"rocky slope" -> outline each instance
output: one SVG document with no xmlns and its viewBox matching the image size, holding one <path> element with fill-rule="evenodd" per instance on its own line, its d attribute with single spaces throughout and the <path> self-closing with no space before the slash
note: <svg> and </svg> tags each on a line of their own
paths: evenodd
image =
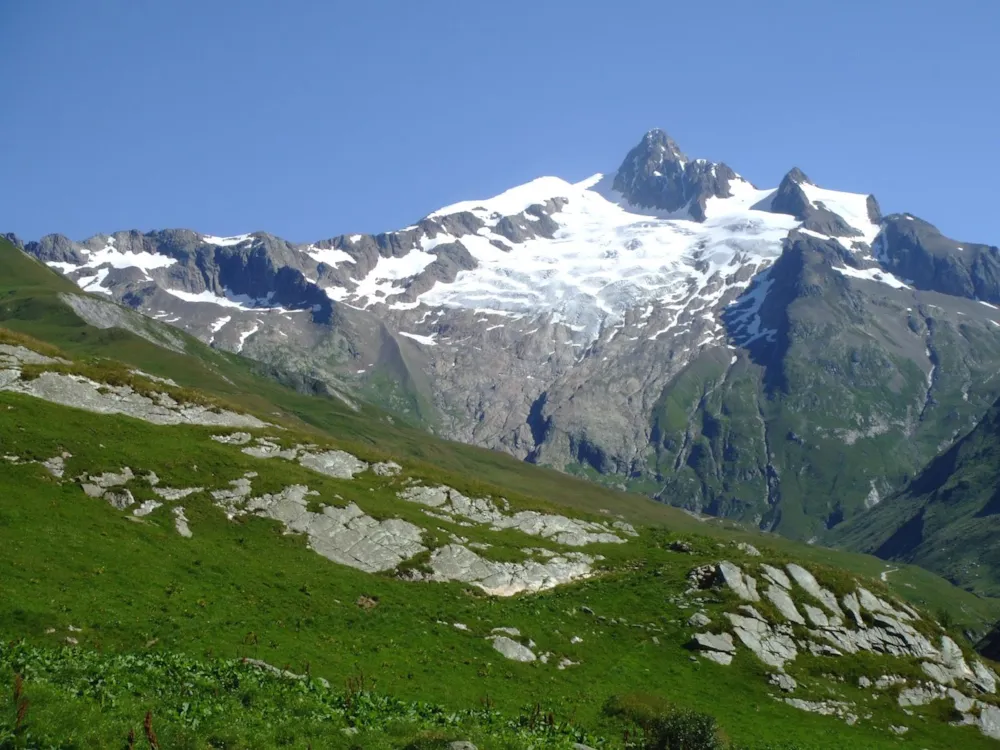
<svg viewBox="0 0 1000 750">
<path fill-rule="evenodd" d="M 934 460 L 900 492 L 869 513 L 838 529 L 835 539 L 839 544 L 874 554 L 885 559 L 919 564 L 973 590 L 995 596 L 1000 590 L 997 572 L 1000 561 L 1000 410 L 999 400 L 990 409 L 975 428 Z"/>
<path fill-rule="evenodd" d="M 547 176 L 492 198 L 450 205 L 400 231 L 296 245 L 262 232 L 224 238 L 183 230 L 104 234 L 79 243 L 53 234 L 24 248 L 90 292 L 104 294 L 220 347 L 319 378 L 346 399 L 367 398 L 429 426 L 436 433 L 656 496 L 669 503 L 731 517 L 801 538 L 815 537 L 902 486 L 932 455 L 970 428 L 1000 393 L 1000 252 L 995 247 L 955 243 L 912 215 L 882 216 L 874 197 L 822 189 L 796 168 L 774 189 L 758 189 L 726 165 L 688 157 L 663 131 L 650 131 L 615 171 L 573 184 Z"/>
</svg>

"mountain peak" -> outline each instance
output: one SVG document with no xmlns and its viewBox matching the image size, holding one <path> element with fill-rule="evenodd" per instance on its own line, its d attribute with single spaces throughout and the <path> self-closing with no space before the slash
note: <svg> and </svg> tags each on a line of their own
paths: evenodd
<svg viewBox="0 0 1000 750">
<path fill-rule="evenodd" d="M 648 152 L 650 157 L 661 161 L 676 161 L 685 162 L 689 160 L 675 141 L 663 129 L 655 128 L 648 131 L 644 136 L 640 145 Z"/>
<path fill-rule="evenodd" d="M 640 143 L 630 150 L 614 177 L 613 190 L 622 195 L 628 203 L 639 208 L 656 209 L 673 213 L 685 212 L 698 222 L 705 219 L 704 208 L 709 197 L 729 197 L 731 193 L 729 183 L 738 176 L 726 165 L 713 163 L 702 159 L 690 161 L 674 140 L 662 129 L 652 129 L 645 134 Z"/>
<path fill-rule="evenodd" d="M 797 167 L 793 167 L 785 176 L 781 182 L 783 183 L 787 181 L 797 184 L 805 183 L 809 184 L 813 184 L 809 178 L 802 170 Z"/>
</svg>

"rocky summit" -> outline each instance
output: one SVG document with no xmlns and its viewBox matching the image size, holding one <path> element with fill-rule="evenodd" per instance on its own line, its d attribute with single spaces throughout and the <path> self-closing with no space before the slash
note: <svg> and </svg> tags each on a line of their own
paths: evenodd
<svg viewBox="0 0 1000 750">
<path fill-rule="evenodd" d="M 662 501 L 805 539 L 816 539 L 895 492 L 937 452 L 973 426 L 1000 393 L 1000 382 L 989 376 L 1000 367 L 1000 252 L 996 247 L 950 240 L 925 221 L 908 214 L 883 215 L 873 195 L 822 188 L 796 167 L 774 188 L 759 188 L 725 164 L 687 156 L 666 132 L 652 129 L 627 154 L 617 170 L 574 183 L 546 176 L 494 196 L 449 205 L 400 230 L 375 235 L 353 234 L 298 245 L 260 231 L 225 238 L 179 229 L 116 232 L 79 242 L 54 234 L 24 245 L 26 251 L 90 291 L 195 335 L 209 344 L 296 373 L 350 403 L 371 400 L 440 435 L 653 496 Z M 95 326 L 121 324 L 120 308 L 67 293 L 67 302 Z"/>
</svg>

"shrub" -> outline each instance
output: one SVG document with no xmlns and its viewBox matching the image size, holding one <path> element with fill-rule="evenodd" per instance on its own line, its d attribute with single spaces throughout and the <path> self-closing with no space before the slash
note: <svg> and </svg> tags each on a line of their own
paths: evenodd
<svg viewBox="0 0 1000 750">
<path fill-rule="evenodd" d="M 645 750 L 723 750 L 726 746 L 714 716 L 700 712 L 676 708 L 660 697 L 644 694 L 629 694 L 620 696 L 614 696 L 607 701 L 603 709 L 606 714 L 620 719 L 640 730 L 643 741 L 641 747 Z"/>
<path fill-rule="evenodd" d="M 645 750 L 721 750 L 724 746 L 720 736 L 715 718 L 710 715 L 695 711 L 681 710 L 674 710 L 664 715 L 657 717 L 647 730 L 647 738 L 644 744 Z"/>
</svg>

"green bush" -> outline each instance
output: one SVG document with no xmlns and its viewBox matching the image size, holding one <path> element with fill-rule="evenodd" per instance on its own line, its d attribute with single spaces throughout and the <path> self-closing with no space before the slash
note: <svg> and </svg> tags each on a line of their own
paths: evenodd
<svg viewBox="0 0 1000 750">
<path fill-rule="evenodd" d="M 722 750 L 725 746 L 720 736 L 715 718 L 710 715 L 695 711 L 681 710 L 675 710 L 654 719 L 647 731 L 647 736 L 644 746 L 645 750 Z"/>
</svg>

